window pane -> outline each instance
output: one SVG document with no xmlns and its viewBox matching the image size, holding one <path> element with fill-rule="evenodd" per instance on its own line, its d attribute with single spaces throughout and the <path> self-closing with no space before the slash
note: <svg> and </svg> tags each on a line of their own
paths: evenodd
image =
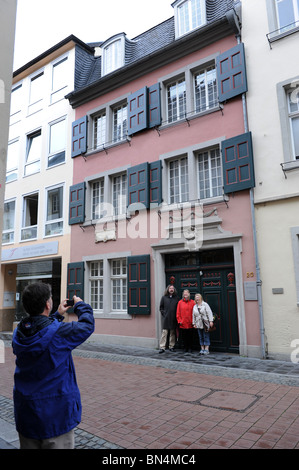
<svg viewBox="0 0 299 470">
<path fill-rule="evenodd" d="M 6 182 L 12 181 L 17 179 L 17 174 L 19 155 L 19 141 L 14 141 L 16 142 L 13 142 L 8 145 L 7 162 L 6 178 Z"/>
<path fill-rule="evenodd" d="M 178 17 L 179 35 L 182 35 L 200 26 L 204 23 L 204 11 L 203 9 L 206 3 L 201 0 L 186 0 L 185 2 L 178 6 L 177 13 L 178 13 Z"/>
<path fill-rule="evenodd" d="M 56 91 L 60 89 L 65 87 L 67 84 L 67 64 L 68 66 L 67 58 L 66 58 L 61 61 L 53 66 L 52 87 L 52 91 Z"/>
<path fill-rule="evenodd" d="M 278 17 L 278 21 L 280 28 L 283 28 L 287 26 L 292 25 L 295 21 L 299 19 L 298 16 L 298 0 L 276 0 L 277 6 Z"/>
<path fill-rule="evenodd" d="M 42 99 L 43 95 L 43 80 L 44 74 L 42 73 L 31 79 L 30 98 L 30 104 L 32 104 Z"/>
<path fill-rule="evenodd" d="M 96 149 L 100 148 L 105 144 L 106 138 L 106 114 L 104 113 L 99 116 L 96 117 L 94 121 L 94 149 Z"/>
<path fill-rule="evenodd" d="M 118 311 L 119 310 L 127 310 L 127 294 L 126 281 L 127 283 L 126 276 L 126 262 L 125 258 L 120 260 L 113 260 L 111 264 L 112 293 L 112 310 Z"/>
<path fill-rule="evenodd" d="M 216 72 L 215 67 L 211 67 L 198 73 L 195 77 L 195 96 L 196 112 L 200 112 L 213 107 L 217 104 L 218 99 L 217 97 L 217 93 Z"/>
<path fill-rule="evenodd" d="M 188 201 L 189 196 L 188 185 L 188 164 L 187 157 L 181 159 L 170 162 L 169 167 L 169 177 L 170 199 L 170 203 L 177 203 L 184 202 Z"/>
<path fill-rule="evenodd" d="M 50 153 L 53 154 L 65 149 L 66 139 L 66 121 L 62 120 L 50 126 Z"/>
<path fill-rule="evenodd" d="M 113 200 L 114 214 L 116 215 L 125 214 L 126 210 L 127 180 L 126 174 L 124 174 L 113 178 Z"/>
<path fill-rule="evenodd" d="M 98 219 L 102 218 L 105 214 L 103 212 L 103 207 L 100 205 L 104 203 L 104 180 L 94 182 L 92 186 L 92 219 Z"/>
<path fill-rule="evenodd" d="M 48 191 L 48 200 L 47 217 L 47 221 L 53 220 L 57 219 L 62 218 L 62 210 L 63 192 L 63 188 L 61 187 L 59 188 L 54 189 Z"/>
<path fill-rule="evenodd" d="M 31 174 L 40 170 L 41 145 L 41 132 L 40 132 L 36 134 L 28 137 L 27 144 L 27 154 L 25 171 L 25 175 Z"/>
<path fill-rule="evenodd" d="M 168 121 L 171 122 L 184 118 L 186 113 L 186 89 L 185 80 L 183 79 L 169 85 L 167 89 L 168 111 Z"/>
<path fill-rule="evenodd" d="M 90 302 L 93 309 L 98 310 L 103 310 L 103 261 L 101 260 L 97 262 L 91 262 L 90 267 Z"/>
<path fill-rule="evenodd" d="M 106 47 L 104 51 L 104 63 L 105 65 L 104 70 L 105 68 L 104 73 L 106 74 L 110 73 L 120 67 L 121 67 L 122 63 L 121 52 L 122 48 L 121 47 L 121 40 L 119 40 L 115 41 Z"/>
<path fill-rule="evenodd" d="M 3 224 L 2 243 L 13 243 L 14 241 L 14 234 L 15 212 L 15 201 L 5 202 L 4 205 Z"/>
<path fill-rule="evenodd" d="M 23 206 L 23 218 L 21 236 L 21 240 L 36 238 L 37 236 L 37 231 L 38 209 L 38 194 L 33 194 L 28 196 L 24 197 Z"/>
<path fill-rule="evenodd" d="M 11 95 L 10 115 L 12 115 L 20 111 L 21 109 L 21 101 L 22 85 L 19 86 L 12 90 Z"/>
<path fill-rule="evenodd" d="M 295 159 L 299 159 L 299 117 L 298 117 L 291 119 L 292 123 L 292 126 L 293 142 L 294 147 Z"/>
<path fill-rule="evenodd" d="M 48 167 L 51 167 L 60 163 L 64 163 L 65 159 L 66 134 L 66 121 L 62 120 L 50 126 L 50 135 L 49 152 L 50 154 L 48 160 Z"/>
<path fill-rule="evenodd" d="M 116 142 L 120 141 L 124 139 L 125 139 L 127 130 L 127 105 L 123 105 L 118 107 L 113 110 L 113 141 Z"/>
<path fill-rule="evenodd" d="M 219 149 L 213 149 L 213 150 L 199 154 L 198 158 L 199 180 L 199 198 L 202 199 L 218 196 L 222 194 L 222 174 L 221 159 Z"/>
</svg>

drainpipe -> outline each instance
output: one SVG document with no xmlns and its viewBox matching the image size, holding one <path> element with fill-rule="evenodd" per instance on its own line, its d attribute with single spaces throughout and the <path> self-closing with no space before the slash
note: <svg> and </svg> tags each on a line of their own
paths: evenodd
<svg viewBox="0 0 299 470">
<path fill-rule="evenodd" d="M 265 343 L 265 334 L 263 314 L 262 297 L 262 293 L 261 288 L 262 282 L 260 276 L 260 269 L 258 249 L 256 231 L 256 224 L 254 202 L 254 198 L 253 187 L 250 190 L 250 198 L 251 212 L 253 231 L 253 237 L 255 257 L 256 270 L 256 274 L 257 282 L 256 280 L 259 314 L 261 343 L 262 358 L 265 359 L 267 358 Z M 249 127 L 248 123 L 247 110 L 246 97 L 245 92 L 242 96 L 243 111 L 244 125 L 245 132 L 249 132 Z M 239 34 L 237 37 L 238 44 L 242 41 Z"/>
</svg>

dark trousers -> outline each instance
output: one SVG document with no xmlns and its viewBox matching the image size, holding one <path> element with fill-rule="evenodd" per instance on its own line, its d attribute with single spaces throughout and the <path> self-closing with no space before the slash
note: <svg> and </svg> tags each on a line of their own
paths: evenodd
<svg viewBox="0 0 299 470">
<path fill-rule="evenodd" d="M 193 328 L 187 329 L 180 328 L 180 333 L 182 337 L 184 348 L 186 350 L 192 349 L 193 332 Z"/>
</svg>

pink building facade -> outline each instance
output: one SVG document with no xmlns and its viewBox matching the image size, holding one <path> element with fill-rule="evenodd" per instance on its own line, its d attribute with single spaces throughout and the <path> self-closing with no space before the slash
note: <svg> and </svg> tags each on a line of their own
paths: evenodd
<svg viewBox="0 0 299 470">
<path fill-rule="evenodd" d="M 107 343 L 158 347 L 161 331 L 160 299 L 167 285 L 174 284 L 180 297 L 184 289 L 189 289 L 192 297 L 199 291 L 218 317 L 216 332 L 212 333 L 212 350 L 258 357 L 262 355 L 260 315 L 251 191 L 254 186 L 253 137 L 248 129 L 246 118 L 246 67 L 238 11 L 234 1 L 228 2 L 227 12 L 213 1 L 213 11 L 206 2 L 198 2 L 203 14 L 196 27 L 184 31 L 180 22 L 181 8 L 188 6 L 189 0 L 173 2 L 175 16 L 130 41 L 123 33 L 95 46 L 100 54 L 86 55 L 77 66 L 82 68 L 81 81 L 67 98 L 76 111 L 76 120 L 73 124 L 72 146 L 74 162 L 73 186 L 70 191 L 71 261 L 68 267 L 68 296 L 76 293 L 93 306 L 96 319 L 94 338 Z M 194 348 L 199 344 L 194 330 Z"/>
</svg>

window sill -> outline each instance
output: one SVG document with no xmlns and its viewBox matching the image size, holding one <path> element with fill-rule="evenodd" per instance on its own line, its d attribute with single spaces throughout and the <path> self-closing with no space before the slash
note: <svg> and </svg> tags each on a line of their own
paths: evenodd
<svg viewBox="0 0 299 470">
<path fill-rule="evenodd" d="M 93 149 L 89 151 L 85 154 L 82 156 L 87 157 L 88 157 L 93 155 L 104 151 L 107 154 L 109 150 L 113 148 L 126 143 L 130 143 L 131 139 L 132 138 L 125 138 L 123 139 L 118 141 L 106 143 L 107 144 L 103 144 L 96 149 Z"/>
<path fill-rule="evenodd" d="M 287 172 L 294 170 L 298 170 L 299 168 L 299 158 L 298 160 L 294 160 L 286 162 L 281 163 L 282 170 L 284 173 L 285 178 L 287 179 Z"/>
<path fill-rule="evenodd" d="M 132 316 L 126 313 L 109 313 L 107 314 L 98 312 L 98 314 L 96 310 L 94 310 L 94 317 L 95 319 L 99 319 L 120 320 L 131 320 L 132 318 Z"/>
<path fill-rule="evenodd" d="M 271 45 L 272 43 L 289 36 L 295 33 L 299 32 L 299 26 L 297 23 L 299 22 L 297 22 L 295 27 L 283 32 L 278 32 L 281 30 L 276 30 L 266 35 L 271 48 L 272 48 Z"/>
<path fill-rule="evenodd" d="M 219 104 L 218 105 L 206 110 L 198 112 L 197 111 L 193 111 L 189 113 L 184 117 L 171 122 L 165 121 L 159 128 L 159 130 L 163 130 L 185 122 L 189 123 L 189 121 L 205 116 L 218 111 L 222 111 L 223 107 Z"/>
</svg>

